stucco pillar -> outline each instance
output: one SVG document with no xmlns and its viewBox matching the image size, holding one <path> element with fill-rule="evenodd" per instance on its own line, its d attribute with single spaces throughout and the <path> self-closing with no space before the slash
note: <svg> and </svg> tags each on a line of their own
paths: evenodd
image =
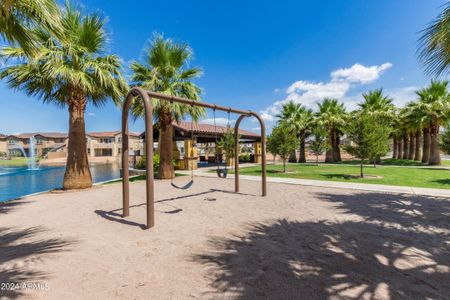
<svg viewBox="0 0 450 300">
<path fill-rule="evenodd" d="M 185 164 L 185 170 L 196 170 L 197 168 L 197 163 L 198 157 L 197 152 L 194 141 L 189 139 L 188 139 L 184 141 L 185 149 L 185 160 L 184 158 Z"/>
<path fill-rule="evenodd" d="M 262 161 L 262 151 L 261 142 L 255 142 L 253 143 L 254 151 L 254 163 L 261 163 Z"/>
</svg>

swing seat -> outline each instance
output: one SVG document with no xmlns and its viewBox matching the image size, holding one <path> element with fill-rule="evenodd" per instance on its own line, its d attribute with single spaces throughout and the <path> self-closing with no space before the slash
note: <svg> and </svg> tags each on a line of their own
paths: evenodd
<svg viewBox="0 0 450 300">
<path fill-rule="evenodd" d="M 226 178 L 228 173 L 228 170 L 226 169 L 217 169 L 217 174 L 219 178 Z"/>
<path fill-rule="evenodd" d="M 186 190 L 192 187 L 194 182 L 191 178 L 191 180 L 189 182 L 184 185 L 180 186 L 176 185 L 172 180 L 171 185 L 171 186 L 178 189 L 185 190 Z"/>
</svg>

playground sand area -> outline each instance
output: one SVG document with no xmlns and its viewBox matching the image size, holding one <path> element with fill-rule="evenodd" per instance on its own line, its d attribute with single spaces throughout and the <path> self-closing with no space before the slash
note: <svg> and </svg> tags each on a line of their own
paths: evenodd
<svg viewBox="0 0 450 300">
<path fill-rule="evenodd" d="M 234 180 L 196 177 L 193 186 L 188 190 L 174 189 L 168 181 L 155 181 L 155 227 L 144 231 L 145 213 L 145 181 L 130 183 L 130 217 L 121 218 L 121 184 L 109 184 L 85 191 L 42 194 L 0 204 L 0 298 L 55 299 L 393 299 L 450 299 L 450 200 L 441 198 L 268 183 L 268 197 L 260 197 L 260 182 L 241 180 L 241 194 L 234 194 Z M 176 179 L 181 186 L 188 179 L 181 177 Z"/>
</svg>

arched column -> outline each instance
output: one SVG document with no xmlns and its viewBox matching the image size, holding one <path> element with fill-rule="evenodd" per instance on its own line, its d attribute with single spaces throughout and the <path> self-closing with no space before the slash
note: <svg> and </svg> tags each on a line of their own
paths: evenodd
<svg viewBox="0 0 450 300">
<path fill-rule="evenodd" d="M 127 95 L 123 108 L 122 115 L 122 165 L 123 179 L 122 183 L 123 211 L 123 217 L 129 216 L 129 167 L 128 163 L 129 149 L 128 118 L 130 106 L 133 100 L 137 95 L 144 102 L 145 115 L 145 129 L 146 135 L 145 154 L 147 158 L 146 163 L 146 188 L 147 228 L 150 228 L 154 226 L 154 184 L 153 161 L 153 110 L 150 97 L 146 91 L 138 87 L 133 87 Z"/>
<path fill-rule="evenodd" d="M 254 112 L 249 112 L 248 114 L 244 114 L 240 115 L 236 122 L 234 130 L 235 146 L 235 192 L 239 192 L 239 149 L 239 127 L 242 120 L 246 117 L 253 116 L 259 121 L 261 130 L 261 152 L 262 158 L 262 197 L 267 195 L 266 170 L 266 135 L 265 124 L 263 120 L 260 115 Z"/>
</svg>

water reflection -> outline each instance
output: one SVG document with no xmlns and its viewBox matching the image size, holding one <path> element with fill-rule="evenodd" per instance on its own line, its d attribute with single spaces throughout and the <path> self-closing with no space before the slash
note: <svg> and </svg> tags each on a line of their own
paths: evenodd
<svg viewBox="0 0 450 300">
<path fill-rule="evenodd" d="M 66 168 L 62 166 L 54 167 L 46 167 L 42 166 L 39 170 L 29 170 L 25 167 L 21 168 L 0 168 L 0 201 L 3 201 L 17 198 L 26 195 L 62 187 L 64 172 Z M 120 176 L 120 168 L 119 164 L 104 164 L 100 165 L 91 165 L 90 168 L 94 183 L 95 182 L 101 182 L 121 177 Z"/>
</svg>

